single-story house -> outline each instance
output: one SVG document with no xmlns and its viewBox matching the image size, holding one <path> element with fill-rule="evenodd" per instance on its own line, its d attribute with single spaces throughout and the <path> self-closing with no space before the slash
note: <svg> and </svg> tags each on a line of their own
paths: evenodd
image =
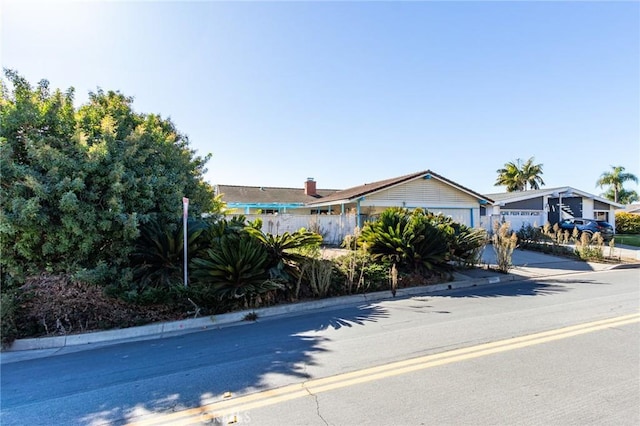
<svg viewBox="0 0 640 426">
<path fill-rule="evenodd" d="M 623 210 L 627 213 L 640 215 L 640 204 L 629 204 L 625 206 L 625 210 Z"/>
<path fill-rule="evenodd" d="M 254 187 L 230 185 L 215 185 L 216 195 L 222 194 L 222 199 L 226 204 L 231 213 L 243 214 L 250 220 L 260 218 L 263 222 L 263 230 L 272 233 L 292 232 L 302 227 L 320 232 L 329 243 L 338 243 L 357 226 L 361 227 L 365 221 L 375 217 L 389 207 L 425 208 L 435 213 L 442 213 L 467 226 L 488 228 L 490 224 L 481 222 L 481 207 L 492 204 L 491 199 L 452 181 L 430 170 L 427 170 L 366 184 L 342 190 L 326 189 L 317 189 L 314 178 L 308 178 L 303 188 Z"/>
<path fill-rule="evenodd" d="M 316 213 L 315 209 L 310 209 L 307 204 L 339 192 L 335 189 L 317 189 L 315 179 L 307 178 L 302 188 L 289 188 L 254 186 L 222 185 L 215 185 L 214 190 L 216 195 L 222 194 L 222 198 L 230 212 L 244 215 L 257 214 L 298 214 L 307 215 Z"/>
<path fill-rule="evenodd" d="M 623 205 L 578 189 L 566 186 L 561 187 L 501 193 L 485 194 L 486 197 L 496 201 L 482 210 L 482 215 L 488 219 L 483 222 L 493 223 L 497 220 L 510 223 L 512 229 L 517 230 L 526 225 L 542 226 L 548 222 L 553 225 L 564 219 L 581 217 L 609 221 L 615 228 L 615 210 L 623 208 Z"/>
<path fill-rule="evenodd" d="M 349 188 L 309 202 L 307 206 L 326 212 L 355 213 L 359 219 L 357 224 L 361 225 L 363 220 L 376 216 L 389 207 L 424 208 L 435 213 L 441 213 L 451 217 L 457 221 L 472 227 L 480 226 L 480 207 L 492 203 L 491 199 L 469 189 L 430 170 L 419 172 Z"/>
</svg>

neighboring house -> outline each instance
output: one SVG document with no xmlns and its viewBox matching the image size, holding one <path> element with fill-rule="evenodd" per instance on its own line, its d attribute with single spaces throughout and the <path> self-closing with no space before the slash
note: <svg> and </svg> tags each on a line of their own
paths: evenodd
<svg viewBox="0 0 640 426">
<path fill-rule="evenodd" d="M 624 211 L 627 213 L 640 215 L 640 204 L 628 204 L 627 206 L 626 204 Z"/>
<path fill-rule="evenodd" d="M 520 191 L 502 193 L 484 194 L 495 201 L 494 205 L 482 211 L 490 224 L 497 220 L 510 223 L 512 229 L 517 230 L 526 225 L 542 226 L 548 222 L 553 225 L 564 219 L 575 217 L 582 217 L 609 221 L 615 228 L 615 210 L 623 208 L 623 205 L 581 190 L 570 187 L 559 187 L 534 190 Z"/>
</svg>

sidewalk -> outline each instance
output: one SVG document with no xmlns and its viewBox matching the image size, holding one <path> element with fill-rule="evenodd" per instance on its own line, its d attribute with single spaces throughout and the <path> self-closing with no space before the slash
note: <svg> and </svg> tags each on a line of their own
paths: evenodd
<svg viewBox="0 0 640 426">
<path fill-rule="evenodd" d="M 67 352 L 105 344 L 112 344 L 125 341 L 159 339 L 181 334 L 244 324 L 249 323 L 244 319 L 248 312 L 255 312 L 260 319 L 277 316 L 290 315 L 321 309 L 333 309 L 345 306 L 393 299 L 389 290 L 377 292 L 302 302 L 185 320 L 153 324 L 137 327 L 73 335 L 24 339 L 16 340 L 12 346 L 0 353 L 0 363 L 13 362 L 29 358 L 49 356 L 60 352 L 61 348 L 67 348 Z M 400 298 L 455 289 L 549 276 L 594 271 L 598 271 L 628 267 L 640 267 L 640 261 L 630 264 L 605 264 L 579 261 L 532 251 L 515 250 L 512 257 L 513 268 L 506 275 L 495 270 L 496 256 L 492 246 L 488 246 L 483 253 L 482 261 L 485 266 L 454 273 L 454 280 L 447 283 L 417 287 L 398 289 L 396 297 Z M 630 248 L 625 255 L 631 259 L 640 253 L 637 248 Z"/>
<path fill-rule="evenodd" d="M 513 269 L 508 273 L 523 278 L 530 278 L 579 272 L 599 271 L 640 266 L 640 248 L 631 246 L 620 246 L 614 248 L 611 253 L 607 246 L 604 250 L 604 256 L 618 259 L 622 262 L 618 264 L 610 263 L 586 262 L 563 257 L 546 254 L 540 252 L 516 249 L 513 253 L 512 259 Z M 487 263 L 492 265 L 496 265 L 496 256 L 492 246 L 486 247 L 482 257 L 483 263 Z"/>
</svg>

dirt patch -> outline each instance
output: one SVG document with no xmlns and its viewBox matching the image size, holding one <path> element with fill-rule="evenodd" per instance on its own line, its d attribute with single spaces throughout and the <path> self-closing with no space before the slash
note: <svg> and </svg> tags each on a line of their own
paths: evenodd
<svg viewBox="0 0 640 426">
<path fill-rule="evenodd" d="M 337 248 L 323 248 L 321 252 L 321 255 L 323 259 L 333 259 L 342 256 L 347 255 L 351 251 L 347 249 Z"/>
</svg>

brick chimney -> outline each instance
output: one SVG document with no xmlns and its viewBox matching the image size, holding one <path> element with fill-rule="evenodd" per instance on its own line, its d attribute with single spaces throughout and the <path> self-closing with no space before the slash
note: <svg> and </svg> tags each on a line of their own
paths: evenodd
<svg viewBox="0 0 640 426">
<path fill-rule="evenodd" d="M 317 195 L 316 188 L 316 183 L 313 178 L 310 177 L 305 181 L 304 186 L 305 195 L 311 196 L 315 196 Z"/>
</svg>

